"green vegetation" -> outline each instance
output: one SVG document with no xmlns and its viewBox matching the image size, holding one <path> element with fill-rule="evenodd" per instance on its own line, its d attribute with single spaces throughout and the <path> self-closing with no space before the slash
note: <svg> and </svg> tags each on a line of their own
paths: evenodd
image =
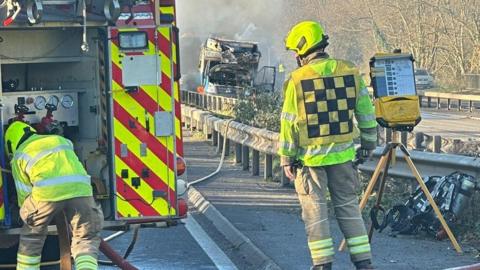
<svg viewBox="0 0 480 270">
<path fill-rule="evenodd" d="M 233 113 L 235 120 L 247 125 L 259 128 L 265 128 L 271 131 L 279 132 L 280 128 L 280 118 L 282 107 L 282 99 L 280 95 L 276 93 L 265 93 L 250 97 L 243 100 L 241 100 L 233 107 Z"/>
</svg>

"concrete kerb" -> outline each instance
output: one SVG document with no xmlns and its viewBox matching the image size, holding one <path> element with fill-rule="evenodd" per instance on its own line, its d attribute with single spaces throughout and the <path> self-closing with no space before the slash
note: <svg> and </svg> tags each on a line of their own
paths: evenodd
<svg viewBox="0 0 480 270">
<path fill-rule="evenodd" d="M 188 191 L 188 197 L 191 204 L 194 205 L 197 210 L 210 220 L 217 230 L 222 233 L 225 238 L 244 256 L 248 258 L 249 262 L 257 269 L 266 270 L 280 270 L 281 268 L 270 258 L 261 251 L 258 247 L 253 244 L 251 240 L 242 233 L 229 221 L 196 189 L 191 186 Z"/>
</svg>

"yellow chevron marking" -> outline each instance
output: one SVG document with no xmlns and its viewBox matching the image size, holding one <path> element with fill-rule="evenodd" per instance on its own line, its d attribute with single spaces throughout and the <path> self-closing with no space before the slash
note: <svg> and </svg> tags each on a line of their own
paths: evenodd
<svg viewBox="0 0 480 270">
<path fill-rule="evenodd" d="M 135 208 L 128 202 L 126 201 L 124 197 L 123 197 L 118 193 L 115 195 L 118 197 L 116 201 L 117 207 L 117 211 L 120 212 L 121 215 L 126 218 L 131 217 L 138 217 L 139 215 L 139 211 Z"/>
<path fill-rule="evenodd" d="M 171 14 L 173 15 L 175 11 L 174 12 L 174 7 L 172 6 L 162 6 L 164 7 L 160 7 L 160 12 L 163 14 Z"/>
<path fill-rule="evenodd" d="M 115 169 L 117 175 L 121 175 L 122 169 L 128 169 L 130 178 L 123 182 L 127 185 L 136 193 L 148 204 L 157 211 L 160 215 L 164 216 L 169 214 L 168 207 L 168 202 L 163 198 L 154 198 L 153 193 L 154 189 L 145 181 L 144 181 L 136 188 L 131 185 L 130 179 L 133 177 L 139 177 L 128 165 L 124 163 L 122 159 L 115 155 L 115 165 L 116 163 Z M 118 201 L 121 199 L 117 199 L 117 203 Z M 119 187 L 116 188 L 119 189 Z"/>
<path fill-rule="evenodd" d="M 173 190 L 175 190 L 175 172 L 169 168 L 166 164 L 149 149 L 146 149 L 146 156 L 141 157 L 140 150 L 140 146 L 142 142 L 136 137 L 131 133 L 130 133 L 126 127 L 115 118 L 114 123 L 115 137 L 123 144 L 127 144 L 127 148 L 139 159 L 142 160 L 147 167 L 158 176 Z"/>
<path fill-rule="evenodd" d="M 114 93 L 114 98 L 121 107 L 132 115 L 132 117 L 138 118 L 138 122 L 140 123 L 143 128 L 146 128 L 146 118 L 148 117 L 150 124 L 149 132 L 165 147 L 169 149 L 173 154 L 174 148 L 171 142 L 172 138 L 170 137 L 167 138 L 163 137 L 156 137 L 154 131 L 155 133 L 154 126 L 154 116 L 149 113 L 145 111 L 144 107 L 140 104 L 133 98 L 127 93 L 122 92 Z M 170 100 L 170 97 L 167 98 Z"/>
</svg>

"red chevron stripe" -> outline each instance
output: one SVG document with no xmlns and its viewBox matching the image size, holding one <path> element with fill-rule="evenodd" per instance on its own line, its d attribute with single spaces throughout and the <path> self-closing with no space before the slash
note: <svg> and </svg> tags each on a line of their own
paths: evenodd
<svg viewBox="0 0 480 270">
<path fill-rule="evenodd" d="M 141 177 L 143 169 L 147 168 L 149 171 L 149 177 L 142 178 L 152 189 L 164 191 L 167 194 L 169 194 L 169 201 L 174 208 L 176 204 L 176 195 L 175 191 L 171 189 L 167 186 L 166 182 L 161 179 L 155 172 L 155 168 L 150 168 L 145 164 L 133 153 L 129 150 L 126 158 L 121 158 L 120 149 L 121 142 L 117 139 L 115 139 L 115 149 L 116 155 L 126 163 L 137 175 Z"/>
<path fill-rule="evenodd" d="M 168 95 L 172 95 L 172 87 L 171 78 L 164 73 L 162 71 L 162 77 L 161 86 L 164 91 L 165 89 L 165 91 Z"/>
<path fill-rule="evenodd" d="M 132 189 L 131 187 L 127 185 L 121 177 L 117 175 L 116 178 L 116 189 L 119 194 L 144 216 L 156 216 L 160 215 L 150 204 L 150 202 L 147 202 Z M 122 200 L 121 198 L 117 197 L 118 200 Z M 130 179 L 126 179 L 127 182 Z"/>
<path fill-rule="evenodd" d="M 162 109 L 159 104 L 148 95 L 143 88 L 140 87 L 138 92 L 130 93 L 130 96 L 134 99 L 152 115 L 154 115 L 157 110 Z"/>
<path fill-rule="evenodd" d="M 3 188 L 4 187 L 0 185 L 0 205 L 1 207 L 4 203 Z"/>
<path fill-rule="evenodd" d="M 170 169 L 174 170 L 174 161 L 175 159 L 173 154 L 159 142 L 157 138 L 143 128 L 136 118 L 129 114 L 118 102 L 114 101 L 114 115 L 116 119 L 120 121 L 129 131 L 141 141 L 145 142 L 150 150 L 160 159 L 166 164 L 169 164 Z M 136 128 L 129 128 L 130 124 L 134 124 Z M 154 128 L 152 119 L 150 128 Z"/>
<path fill-rule="evenodd" d="M 171 59 L 171 45 L 170 41 L 161 34 L 159 30 L 158 33 L 158 47 L 161 52 L 168 58 Z"/>
<path fill-rule="evenodd" d="M 150 28 L 146 29 L 141 29 L 147 32 L 148 39 L 151 43 L 155 45 L 156 44 L 155 39 L 155 33 L 156 29 L 154 28 Z"/>
<path fill-rule="evenodd" d="M 121 68 L 117 66 L 117 64 L 112 61 L 112 80 L 116 82 L 117 84 L 123 88 L 123 83 L 122 70 Z"/>
<path fill-rule="evenodd" d="M 111 42 L 115 44 L 118 48 L 119 44 L 118 35 L 119 32 L 118 29 L 116 29 L 112 28 L 110 34 L 111 32 L 111 39 L 110 37 Z"/>
</svg>

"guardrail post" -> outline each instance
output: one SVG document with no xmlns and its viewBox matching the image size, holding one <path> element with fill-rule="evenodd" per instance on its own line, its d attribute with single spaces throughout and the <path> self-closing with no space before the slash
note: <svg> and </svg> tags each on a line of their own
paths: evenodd
<svg viewBox="0 0 480 270">
<path fill-rule="evenodd" d="M 458 111 L 461 111 L 462 110 L 462 106 L 461 108 L 462 104 L 462 100 L 460 98 L 458 101 Z"/>
<path fill-rule="evenodd" d="M 288 179 L 288 178 L 285 174 L 283 167 L 281 167 L 281 177 L 280 182 L 281 186 L 285 187 L 290 185 L 290 179 Z"/>
<path fill-rule="evenodd" d="M 407 147 L 408 141 L 407 143 L 408 137 L 408 132 L 404 131 L 402 131 L 401 134 L 401 143 Z"/>
<path fill-rule="evenodd" d="M 469 102 L 469 111 L 472 112 L 473 112 L 473 107 L 474 109 L 473 102 L 471 99 Z"/>
<path fill-rule="evenodd" d="M 415 148 L 417 149 L 421 149 L 423 148 L 422 144 L 424 140 L 424 133 L 420 132 L 419 132 L 415 134 Z"/>
<path fill-rule="evenodd" d="M 229 156 L 230 154 L 230 140 L 227 138 L 223 138 L 226 140 L 225 145 L 225 156 Z"/>
<path fill-rule="evenodd" d="M 221 112 L 222 110 L 222 103 L 223 99 L 221 98 L 217 98 L 217 103 L 218 101 L 217 106 L 217 111 Z"/>
<path fill-rule="evenodd" d="M 427 97 L 427 107 L 430 108 L 431 108 L 431 97 Z"/>
<path fill-rule="evenodd" d="M 385 135 L 385 144 L 387 144 L 392 141 L 392 130 L 390 128 L 386 128 L 384 129 Z"/>
<path fill-rule="evenodd" d="M 220 134 L 222 133 L 218 132 L 218 140 L 217 147 L 216 149 L 217 153 L 222 153 L 223 145 L 224 136 Z"/>
<path fill-rule="evenodd" d="M 244 145 L 242 147 L 242 166 L 243 170 L 248 171 L 250 166 L 249 163 L 249 147 Z"/>
<path fill-rule="evenodd" d="M 218 133 L 213 127 L 212 130 L 212 144 L 213 146 L 217 146 L 218 142 Z"/>
<path fill-rule="evenodd" d="M 253 149 L 252 154 L 252 175 L 254 176 L 258 176 L 260 171 L 260 154 L 258 150 Z"/>
<path fill-rule="evenodd" d="M 439 98 L 437 98 L 437 108 L 438 110 L 441 109 L 441 99 Z"/>
<path fill-rule="evenodd" d="M 265 154 L 264 167 L 264 179 L 266 180 L 270 179 L 273 175 L 273 156 L 269 154 Z"/>
<path fill-rule="evenodd" d="M 442 140 L 441 136 L 437 135 L 435 137 L 434 135 L 433 148 L 433 152 L 436 153 L 441 153 L 442 141 Z"/>
<path fill-rule="evenodd" d="M 203 97 L 203 109 L 207 109 L 208 105 L 208 99 L 207 95 L 204 94 Z"/>
<path fill-rule="evenodd" d="M 423 99 L 423 96 L 420 95 L 418 96 L 419 100 L 419 106 L 420 108 L 423 107 L 423 103 L 422 105 L 423 101 L 422 103 Z"/>
<path fill-rule="evenodd" d="M 451 100 L 449 97 L 447 100 L 447 110 L 451 110 Z"/>
<path fill-rule="evenodd" d="M 209 140 L 211 138 L 211 134 L 208 132 L 211 132 L 210 128 L 208 126 L 207 122 L 204 122 L 203 124 L 202 131 L 205 140 Z"/>
<path fill-rule="evenodd" d="M 240 143 L 236 143 L 235 146 L 235 162 L 238 164 L 242 163 L 242 145 Z"/>
<path fill-rule="evenodd" d="M 212 106 L 213 104 L 212 108 L 213 106 L 212 110 L 215 111 L 217 110 L 217 97 L 214 96 L 212 97 L 213 101 L 213 102 Z"/>
<path fill-rule="evenodd" d="M 195 121 L 193 117 L 191 117 L 190 120 L 190 131 L 194 132 L 192 131 L 194 131 L 196 126 L 195 124 L 196 120 Z"/>
</svg>

